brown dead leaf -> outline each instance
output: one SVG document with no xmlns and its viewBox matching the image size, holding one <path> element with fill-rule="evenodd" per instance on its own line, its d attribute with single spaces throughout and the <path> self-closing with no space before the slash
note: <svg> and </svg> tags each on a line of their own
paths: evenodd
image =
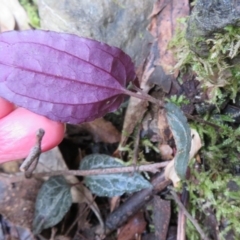
<svg viewBox="0 0 240 240">
<path fill-rule="evenodd" d="M 160 144 L 158 148 L 159 148 L 161 157 L 163 160 L 171 160 L 173 157 L 173 149 L 169 146 L 171 145 L 165 144 Z"/>
<path fill-rule="evenodd" d="M 155 235 L 156 239 L 163 240 L 165 240 L 167 236 L 169 223 L 171 214 L 171 206 L 170 201 L 163 200 L 158 196 L 154 196 L 153 203 L 153 221 L 155 228 Z"/>
<path fill-rule="evenodd" d="M 163 160 L 167 160 L 172 159 L 173 150 L 172 149 L 169 145 L 168 143 L 172 136 L 171 130 L 169 129 L 169 125 L 166 116 L 164 108 L 159 111 L 157 122 L 160 136 L 160 141 L 159 148 L 161 156 Z"/>
<path fill-rule="evenodd" d="M 190 160 L 195 156 L 202 146 L 201 140 L 199 135 L 197 131 L 195 129 L 191 129 L 191 134 L 192 138 L 190 154 L 189 156 L 189 160 Z M 174 186 L 176 187 L 180 181 L 180 179 L 175 170 L 174 165 L 174 159 L 169 162 L 170 163 L 166 166 L 165 171 L 165 178 L 168 179 L 172 180 Z"/>
<path fill-rule="evenodd" d="M 154 37 L 157 41 L 158 45 L 159 57 L 155 64 L 162 67 L 165 73 L 166 81 L 169 81 L 169 75 L 173 68 L 176 63 L 172 52 L 168 50 L 168 45 L 173 36 L 176 29 L 177 23 L 177 18 L 184 17 L 189 15 L 189 0 L 183 0 L 182 1 L 176 0 L 158 0 L 154 5 L 152 13 L 150 16 L 151 22 L 148 28 L 150 32 Z M 172 77 L 175 77 L 179 74 L 176 71 Z M 164 82 L 164 79 L 161 80 Z"/>
<path fill-rule="evenodd" d="M 61 235 L 60 236 L 56 236 L 56 237 L 49 239 L 52 240 L 70 240 L 73 238 Z"/>
<path fill-rule="evenodd" d="M 118 196 L 114 196 L 116 197 L 112 197 L 110 200 L 110 211 L 112 212 L 119 206 L 120 202 L 120 197 Z"/>
<path fill-rule="evenodd" d="M 147 115 L 146 113 L 142 122 L 142 132 L 143 136 L 148 138 L 151 142 L 159 142 L 160 140 L 159 130 L 157 124 L 157 120 L 155 116 L 155 113 L 152 113 L 148 112 Z"/>
<path fill-rule="evenodd" d="M 147 109 L 148 103 L 145 101 L 139 99 L 133 98 L 131 98 L 127 109 L 124 121 L 124 123 L 121 137 L 121 141 L 119 145 L 121 147 L 125 146 L 126 143 L 129 137 L 132 133 L 137 124 L 142 121 L 143 116 Z"/>
<path fill-rule="evenodd" d="M 113 126 L 111 122 L 107 121 L 106 120 L 102 118 L 98 118 L 91 122 L 87 122 L 80 125 L 78 126 L 81 128 L 86 130 L 90 132 L 93 137 L 95 143 L 96 142 L 113 143 L 121 142 L 120 141 L 120 132 Z"/>
<path fill-rule="evenodd" d="M 28 16 L 24 9 L 17 0 L 0 0 L 0 32 L 8 31 L 13 30 L 16 28 L 20 30 L 25 30 L 30 29 Z"/>
<path fill-rule="evenodd" d="M 50 172 L 59 171 L 68 170 L 67 166 L 64 160 L 63 159 L 62 155 L 57 146 L 49 151 L 42 153 L 40 156 L 38 164 L 34 172 L 35 173 Z M 47 178 L 43 179 L 46 180 Z"/>
<path fill-rule="evenodd" d="M 126 142 L 127 142 L 128 138 L 132 133 L 137 124 L 142 121 L 144 115 L 146 111 L 148 106 L 148 102 L 143 100 L 131 97 L 129 101 L 129 102 L 125 116 L 121 139 L 119 146 L 125 146 Z M 153 63 L 155 59 L 155 55 L 154 51 L 151 51 L 148 58 L 145 63 L 141 66 L 140 67 L 137 72 L 138 79 L 140 79 L 140 88 L 144 91 L 142 92 L 148 93 L 149 91 L 153 86 L 153 84 L 149 84 L 149 79 L 154 70 L 154 68 Z"/>
<path fill-rule="evenodd" d="M 117 239 L 120 240 L 135 240 L 136 238 L 136 234 L 139 235 L 141 235 L 145 230 L 147 224 L 144 218 L 144 215 L 142 211 L 139 212 L 129 219 L 129 221 L 121 228 Z"/>
<path fill-rule="evenodd" d="M 172 138 L 172 134 L 170 129 L 169 126 L 166 116 L 165 110 L 164 109 L 160 109 L 159 113 L 157 117 L 157 122 L 160 135 L 161 140 L 159 141 L 163 144 L 167 144 L 170 139 Z"/>
<path fill-rule="evenodd" d="M 15 160 L 17 161 L 13 161 L 2 163 L 1 162 L 0 169 L 4 171 L 2 172 L 9 173 L 14 173 L 19 172 L 19 168 L 22 162 L 21 160 Z"/>
</svg>

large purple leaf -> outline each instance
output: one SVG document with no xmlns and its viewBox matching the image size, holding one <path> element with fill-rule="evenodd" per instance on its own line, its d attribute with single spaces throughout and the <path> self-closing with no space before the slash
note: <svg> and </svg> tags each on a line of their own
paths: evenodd
<svg viewBox="0 0 240 240">
<path fill-rule="evenodd" d="M 92 120 L 118 108 L 124 98 L 125 87 L 131 81 L 135 80 L 134 66 L 129 56 L 119 49 L 115 47 L 111 47 L 97 41 L 79 37 L 75 35 L 48 31 L 32 30 L 19 32 L 15 31 L 7 32 L 0 34 L 0 96 L 19 106 L 23 107 L 57 121 L 73 123 L 78 123 Z"/>
</svg>

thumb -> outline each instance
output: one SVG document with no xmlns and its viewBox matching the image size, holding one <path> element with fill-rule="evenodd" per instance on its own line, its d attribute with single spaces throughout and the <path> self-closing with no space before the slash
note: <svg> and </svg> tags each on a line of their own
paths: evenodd
<svg viewBox="0 0 240 240">
<path fill-rule="evenodd" d="M 64 124 L 50 120 L 48 118 L 38 115 L 27 110 L 22 108 L 17 108 L 9 114 L 1 119 L 0 120 L 0 163 L 13 160 L 24 158 L 27 156 L 31 148 L 35 145 L 36 141 L 36 132 L 41 128 L 45 130 L 45 134 L 42 141 L 42 150 L 46 151 L 54 147 L 60 143 L 63 138 L 64 134 Z"/>
</svg>

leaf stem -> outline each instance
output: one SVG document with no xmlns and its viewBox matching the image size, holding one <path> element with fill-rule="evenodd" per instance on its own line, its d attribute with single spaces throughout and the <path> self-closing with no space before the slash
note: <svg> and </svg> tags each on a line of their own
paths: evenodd
<svg viewBox="0 0 240 240">
<path fill-rule="evenodd" d="M 131 91 L 127 89 L 124 89 L 124 92 L 125 94 L 130 96 L 133 97 L 146 101 L 148 101 L 158 105 L 161 107 L 163 107 L 163 103 L 162 101 L 155 98 L 151 96 L 145 92 L 143 90 L 139 88 L 134 85 L 133 85 L 130 87 L 138 92 L 136 93 Z"/>
<path fill-rule="evenodd" d="M 179 199 L 175 191 L 171 189 L 170 191 L 174 199 L 178 206 L 183 212 L 186 216 L 191 222 L 195 227 L 196 229 L 199 233 L 201 237 L 201 239 L 205 240 L 209 240 L 209 239 L 205 234 L 203 230 L 201 228 L 196 219 L 195 219 L 189 214 L 187 210 L 183 204 Z"/>
</svg>

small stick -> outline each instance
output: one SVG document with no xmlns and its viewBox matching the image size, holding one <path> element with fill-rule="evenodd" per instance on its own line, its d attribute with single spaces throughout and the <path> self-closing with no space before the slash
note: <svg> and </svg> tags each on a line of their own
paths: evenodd
<svg viewBox="0 0 240 240">
<path fill-rule="evenodd" d="M 133 165 L 135 168 L 134 172 L 136 170 L 138 158 L 139 146 L 140 136 L 141 128 L 139 123 L 137 126 L 137 128 L 136 135 L 134 145 L 133 160 Z"/>
<path fill-rule="evenodd" d="M 102 169 L 82 170 L 63 170 L 51 172 L 33 173 L 32 176 L 41 178 L 42 177 L 47 177 L 63 175 L 66 176 L 81 176 L 98 175 L 102 174 L 121 173 L 130 173 L 134 171 L 136 167 L 132 166 L 126 166 L 128 167 L 108 168 Z M 159 168 L 163 168 L 166 167 L 169 163 L 169 161 L 165 161 L 165 162 L 143 165 L 138 166 L 137 170 L 140 172 L 147 171 L 154 173 L 158 172 Z M 11 178 L 7 181 L 14 182 L 21 181 L 23 176 L 19 175 L 15 176 L 11 176 Z"/>
<path fill-rule="evenodd" d="M 31 177 L 32 172 L 34 171 L 37 165 L 41 152 L 41 145 L 42 139 L 45 133 L 45 132 L 43 129 L 39 129 L 36 134 L 36 143 L 32 148 L 30 151 L 30 152 L 27 157 L 24 161 L 20 167 L 20 171 L 21 171 L 26 173 L 26 177 Z"/>
<path fill-rule="evenodd" d="M 171 184 L 171 180 L 166 180 L 164 174 L 164 172 L 155 175 L 151 182 L 153 186 L 153 188 L 147 188 L 135 193 L 132 195 L 122 204 L 116 209 L 106 217 L 105 223 L 106 229 L 106 233 L 108 233 L 122 226 L 128 219 L 142 208 L 148 202 L 152 199 L 155 194 L 160 192 L 164 189 L 170 184 Z"/>
<path fill-rule="evenodd" d="M 81 170 L 67 170 L 51 172 L 41 173 L 37 173 L 33 174 L 34 177 L 51 176 L 66 175 L 84 176 L 95 175 L 108 174 L 117 173 L 129 173 L 134 172 L 136 166 L 126 166 L 128 167 L 109 168 L 101 169 Z M 152 172 L 155 173 L 159 171 L 158 167 L 159 168 L 162 168 L 167 166 L 169 163 L 169 161 L 165 161 L 167 162 L 163 162 L 152 164 L 138 166 L 137 170 L 141 172 L 146 171 Z"/>
<path fill-rule="evenodd" d="M 221 129 L 221 126 L 215 124 L 207 121 L 198 117 L 199 116 L 194 116 L 187 114 L 185 114 L 188 119 L 197 121 L 197 122 L 208 125 L 216 129 L 217 130 Z"/>
<path fill-rule="evenodd" d="M 170 191 L 174 199 L 178 206 L 183 212 L 186 216 L 191 222 L 195 227 L 196 229 L 199 233 L 201 237 L 201 239 L 205 240 L 209 240 L 209 239 L 205 234 L 203 230 L 201 228 L 196 219 L 195 219 L 190 215 L 185 207 L 179 199 L 175 191 L 171 189 Z"/>
<path fill-rule="evenodd" d="M 186 238 L 186 216 L 181 208 L 180 210 L 179 208 L 178 215 L 178 220 L 177 227 L 178 225 L 177 234 L 177 239 L 180 240 L 185 240 Z M 188 192 L 186 188 L 186 184 L 183 184 L 183 189 L 180 200 L 185 207 L 186 207 L 188 200 Z"/>
</svg>

